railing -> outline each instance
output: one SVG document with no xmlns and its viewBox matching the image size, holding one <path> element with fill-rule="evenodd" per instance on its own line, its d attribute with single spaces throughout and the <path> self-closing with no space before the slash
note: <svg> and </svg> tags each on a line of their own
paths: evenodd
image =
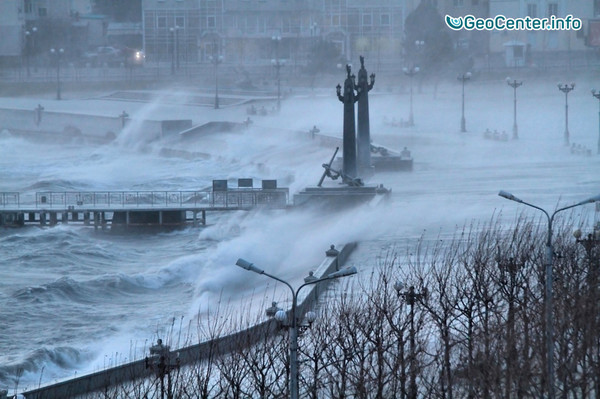
<svg viewBox="0 0 600 399">
<path fill-rule="evenodd" d="M 257 206 L 265 206 L 273 208 L 284 208 L 288 204 L 289 192 L 288 188 L 268 189 L 231 189 L 223 191 L 119 191 L 93 192 L 35 192 L 35 208 L 61 208 L 65 209 L 86 208 L 107 208 L 111 209 L 132 207 L 141 208 L 191 208 L 195 207 L 212 208 L 251 208 Z M 9 193 L 16 194 L 18 199 L 18 193 Z"/>
<path fill-rule="evenodd" d="M 9 206 L 18 207 L 20 204 L 20 196 L 18 192 L 1 192 L 0 195 L 0 206 L 5 207 Z"/>
<path fill-rule="evenodd" d="M 210 193 L 206 191 L 107 191 L 105 192 L 36 192 L 36 197 L 35 202 L 36 208 L 71 207 L 104 207 L 108 208 L 125 207 L 184 207 L 205 206 L 209 204 L 209 197 Z"/>
</svg>

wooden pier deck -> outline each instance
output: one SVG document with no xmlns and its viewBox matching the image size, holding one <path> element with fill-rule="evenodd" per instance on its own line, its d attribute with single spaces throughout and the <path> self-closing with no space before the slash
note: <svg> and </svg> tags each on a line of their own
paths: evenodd
<svg viewBox="0 0 600 399">
<path fill-rule="evenodd" d="M 29 225 L 52 226 L 59 224 L 75 224 L 92 226 L 96 229 L 114 229 L 118 227 L 124 229 L 139 227 L 157 227 L 174 228 L 189 225 L 197 226 L 206 224 L 206 215 L 208 211 L 227 211 L 248 210 L 260 207 L 272 209 L 283 209 L 288 206 L 289 196 L 289 188 L 259 188 L 247 187 L 229 188 L 217 185 L 216 191 L 213 183 L 213 190 L 185 191 L 109 191 L 77 192 L 73 191 L 57 192 L 39 192 L 25 196 L 16 192 L 0 192 L 0 227 L 20 227 Z"/>
</svg>

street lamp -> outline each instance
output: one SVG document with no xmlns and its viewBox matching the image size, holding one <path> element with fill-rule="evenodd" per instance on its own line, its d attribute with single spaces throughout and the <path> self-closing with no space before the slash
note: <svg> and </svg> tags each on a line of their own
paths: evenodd
<svg viewBox="0 0 600 399">
<path fill-rule="evenodd" d="M 564 142 L 567 147 L 569 145 L 569 141 L 568 118 L 568 96 L 569 92 L 573 90 L 575 86 L 575 83 L 565 84 L 558 83 L 557 85 L 558 89 L 564 93 L 565 95 L 565 121 Z"/>
<path fill-rule="evenodd" d="M 157 343 L 150 348 L 150 357 L 145 357 L 145 368 L 156 372 L 158 378 L 160 378 L 161 390 L 161 399 L 164 399 L 165 395 L 164 377 L 167 376 L 167 399 L 173 399 L 171 376 L 170 372 L 175 369 L 179 370 L 180 364 L 179 352 L 173 362 L 171 362 L 171 358 L 172 354 L 169 349 L 169 346 L 163 345 L 162 340 L 158 338 Z"/>
<path fill-rule="evenodd" d="M 281 86 L 280 71 L 281 67 L 285 65 L 285 64 L 284 60 L 280 60 L 279 58 L 275 59 L 272 59 L 271 62 L 272 66 L 276 69 L 277 91 L 277 111 L 280 111 L 281 103 Z"/>
<path fill-rule="evenodd" d="M 218 51 L 216 45 L 214 47 L 214 56 L 209 56 L 209 60 L 214 64 L 215 68 L 215 94 L 214 107 L 215 109 L 219 109 L 218 81 L 218 65 L 223 62 L 223 57 L 222 55 L 218 55 Z"/>
<path fill-rule="evenodd" d="M 61 90 L 60 71 L 60 61 L 61 57 L 64 53 L 64 49 L 62 48 L 54 49 L 56 48 L 51 48 L 50 51 L 51 54 L 56 57 L 57 88 L 57 92 L 56 97 L 57 100 L 61 100 Z"/>
<path fill-rule="evenodd" d="M 25 32 L 25 48 L 26 64 L 26 68 L 27 76 L 29 79 L 30 75 L 30 41 L 31 33 L 28 29 Z"/>
<path fill-rule="evenodd" d="M 465 108 L 465 82 L 469 80 L 472 76 L 471 72 L 467 72 L 460 75 L 456 78 L 462 82 L 462 109 L 461 128 L 461 132 L 466 132 Z"/>
<path fill-rule="evenodd" d="M 596 245 L 600 245 L 600 229 L 595 228 L 593 233 L 589 233 L 586 238 L 581 238 L 583 234 L 579 228 L 573 232 L 574 239 L 575 238 L 577 243 L 581 244 L 585 248 L 588 259 L 592 260 L 592 252 Z"/>
<path fill-rule="evenodd" d="M 352 275 L 357 273 L 356 267 L 348 267 L 332 273 L 322 278 L 307 281 L 303 284 L 295 291 L 289 283 L 260 269 L 252 263 L 240 258 L 236 261 L 236 265 L 242 268 L 268 277 L 284 284 L 290 289 L 292 296 L 291 321 L 289 324 L 290 336 L 289 352 L 290 360 L 290 399 L 299 399 L 298 364 L 298 330 L 300 326 L 296 312 L 297 308 L 297 297 L 299 292 L 303 287 L 324 281 Z M 285 322 L 288 318 L 288 314 L 282 310 L 277 310 L 274 317 L 281 322 Z M 309 323 L 314 321 L 314 313 L 308 311 L 307 320 Z"/>
<path fill-rule="evenodd" d="M 272 39 L 273 43 L 275 43 L 275 54 L 276 58 L 271 60 L 272 65 L 276 68 L 277 90 L 277 111 L 280 111 L 281 101 L 280 102 L 281 94 L 281 89 L 280 70 L 284 63 L 280 60 L 279 55 L 279 44 L 281 41 L 281 36 L 273 36 Z"/>
<path fill-rule="evenodd" d="M 181 27 L 177 26 L 177 25 L 168 29 L 171 33 L 172 44 L 171 55 L 171 73 L 175 75 L 175 69 L 179 69 L 179 59 L 178 32 L 180 28 Z"/>
<path fill-rule="evenodd" d="M 513 139 L 518 139 L 517 115 L 517 88 L 523 84 L 523 82 L 518 82 L 516 79 L 512 81 L 508 76 L 506 79 L 507 84 L 513 88 L 514 94 L 514 113 L 513 134 Z"/>
<path fill-rule="evenodd" d="M 408 290 L 403 292 L 404 284 L 400 282 L 395 282 L 394 287 L 399 297 L 403 298 L 410 307 L 410 382 L 410 393 L 408 397 L 410 399 L 417 399 L 416 370 L 416 360 L 415 339 L 414 316 L 414 306 L 416 302 L 427 298 L 427 290 L 423 289 L 420 293 L 416 293 L 414 286 L 410 286 Z"/>
<path fill-rule="evenodd" d="M 554 346 L 553 337 L 553 321 L 552 317 L 553 299 L 553 289 L 552 285 L 553 279 L 552 273 L 553 257 L 554 256 L 552 244 L 552 225 L 555 215 L 560 212 L 569 209 L 579 206 L 600 201 L 600 195 L 598 195 L 572 205 L 561 208 L 555 211 L 551 215 L 542 208 L 526 202 L 516 197 L 511 193 L 501 190 L 498 195 L 509 200 L 517 202 L 542 211 L 546 215 L 548 222 L 548 227 L 546 241 L 545 270 L 545 308 L 546 330 L 547 372 L 546 378 L 548 395 L 548 399 L 555 399 L 555 380 L 553 350 Z"/>
<path fill-rule="evenodd" d="M 599 132 L 598 143 L 597 154 L 600 155 L 600 108 L 599 110 Z M 599 106 L 600 104 L 600 92 L 596 92 L 596 90 L 592 88 L 591 92 L 594 97 L 599 100 Z"/>
<path fill-rule="evenodd" d="M 30 77 L 30 62 L 31 54 L 34 50 L 35 46 L 34 36 L 37 31 L 37 27 L 33 26 L 30 30 L 25 30 L 25 51 L 26 61 L 27 77 Z"/>
<path fill-rule="evenodd" d="M 410 68 L 404 67 L 403 70 L 404 74 L 407 75 L 410 79 L 410 110 L 408 124 L 410 126 L 414 126 L 413 109 L 413 77 L 417 74 L 419 73 L 420 69 L 419 67 L 411 66 Z"/>
</svg>

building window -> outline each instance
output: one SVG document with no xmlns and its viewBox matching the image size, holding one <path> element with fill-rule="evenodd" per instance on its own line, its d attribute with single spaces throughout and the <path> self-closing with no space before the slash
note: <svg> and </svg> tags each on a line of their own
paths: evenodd
<svg viewBox="0 0 600 399">
<path fill-rule="evenodd" d="M 557 16 L 558 14 L 558 4 L 556 3 L 548 3 L 548 17 L 553 16 Z"/>
<path fill-rule="evenodd" d="M 464 6 L 464 0 L 453 0 L 453 5 L 456 7 L 460 7 Z"/>
<path fill-rule="evenodd" d="M 46 17 L 47 15 L 47 8 L 43 7 L 39 7 L 38 9 L 38 13 L 39 17 Z"/>
<path fill-rule="evenodd" d="M 388 14 L 381 14 L 380 19 L 380 25 L 383 26 L 389 26 L 390 24 L 390 15 Z"/>
<path fill-rule="evenodd" d="M 175 19 L 175 26 L 182 28 L 185 27 L 185 17 L 183 16 L 176 16 Z"/>
<path fill-rule="evenodd" d="M 32 0 L 25 0 L 24 5 L 24 7 L 25 13 L 30 14 L 32 13 L 33 9 L 32 4 Z"/>
<path fill-rule="evenodd" d="M 166 28 L 167 26 L 167 21 L 165 16 L 158 16 L 156 20 L 156 24 L 157 28 Z"/>
<path fill-rule="evenodd" d="M 208 15 L 206 20 L 207 22 L 207 28 L 213 29 L 216 28 L 216 17 L 213 15 L 209 16 Z"/>
<path fill-rule="evenodd" d="M 334 26 L 340 26 L 340 15 L 336 14 L 332 14 L 334 15 L 331 15 L 331 25 Z"/>
<path fill-rule="evenodd" d="M 537 5 L 535 4 L 528 4 L 527 7 L 527 16 L 531 17 L 532 18 L 537 18 Z"/>
<path fill-rule="evenodd" d="M 363 14 L 363 16 L 362 20 L 363 26 L 371 26 L 372 24 L 372 15 L 370 14 Z"/>
<path fill-rule="evenodd" d="M 472 5 L 475 6 L 479 5 L 479 0 L 472 0 Z"/>
<path fill-rule="evenodd" d="M 599 16 L 600 14 L 600 0 L 594 0 L 594 14 L 595 16 Z"/>
</svg>

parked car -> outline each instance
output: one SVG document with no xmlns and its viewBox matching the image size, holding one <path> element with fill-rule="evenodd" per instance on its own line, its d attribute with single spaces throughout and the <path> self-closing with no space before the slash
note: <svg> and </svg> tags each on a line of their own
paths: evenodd
<svg viewBox="0 0 600 399">
<path fill-rule="evenodd" d="M 100 46 L 93 50 L 83 53 L 83 58 L 85 63 L 91 66 L 101 66 L 105 65 L 110 66 L 118 66 L 124 62 L 122 55 L 120 50 L 114 47 L 108 46 Z"/>
</svg>

